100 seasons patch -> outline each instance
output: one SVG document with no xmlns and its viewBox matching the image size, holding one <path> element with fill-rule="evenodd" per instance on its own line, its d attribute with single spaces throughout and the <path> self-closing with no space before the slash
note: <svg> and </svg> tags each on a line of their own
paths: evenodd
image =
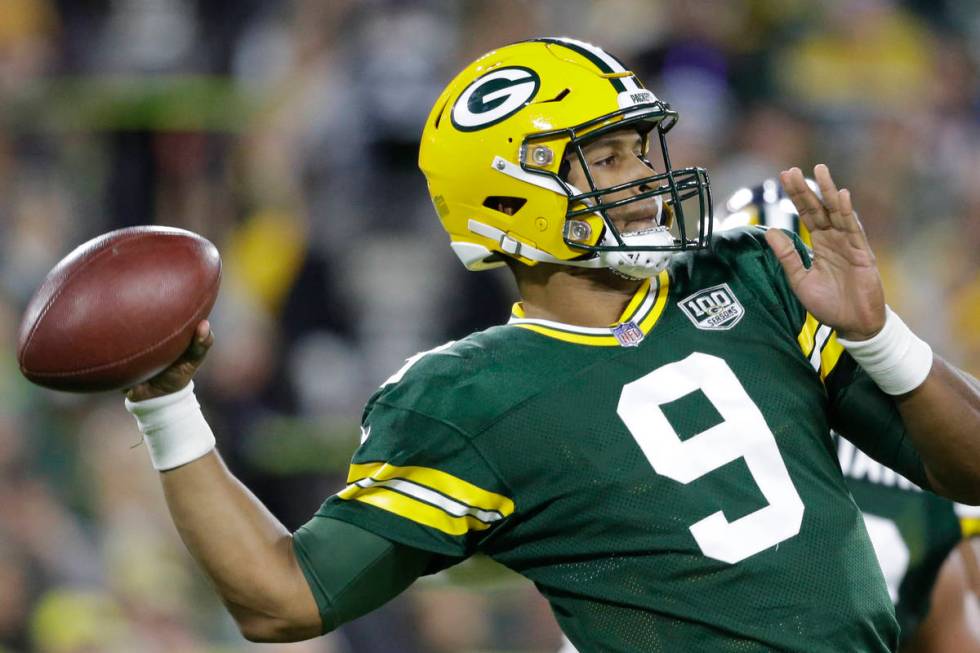
<svg viewBox="0 0 980 653">
<path fill-rule="evenodd" d="M 697 328 L 705 330 L 728 330 L 735 326 L 745 314 L 745 310 L 727 284 L 721 284 L 699 291 L 677 302 L 681 309 Z"/>
</svg>

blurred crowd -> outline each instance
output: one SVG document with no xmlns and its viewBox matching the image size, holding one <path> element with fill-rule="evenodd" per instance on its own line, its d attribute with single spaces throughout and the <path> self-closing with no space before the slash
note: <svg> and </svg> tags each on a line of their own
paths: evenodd
<svg viewBox="0 0 980 653">
<path fill-rule="evenodd" d="M 465 273 L 447 246 L 415 163 L 421 125 L 441 87 L 468 61 L 494 46 L 538 35 L 570 35 L 602 45 L 634 67 L 650 88 L 681 113 L 669 141 L 674 164 L 708 167 L 715 202 L 788 166 L 828 162 L 839 184 L 850 188 L 884 274 L 888 301 L 940 354 L 980 376 L 980 8 L 971 0 L 370 0 L 0 0 L 0 652 L 258 651 L 242 639 L 176 537 L 154 475 L 119 395 L 69 396 L 31 387 L 17 373 L 15 350 L 20 312 L 48 269 L 76 245 L 103 232 L 140 223 L 192 228 L 218 244 L 225 264 L 221 297 L 211 320 L 218 339 L 198 383 L 198 393 L 229 465 L 291 530 L 304 523 L 326 497 L 340 488 L 357 438 L 360 410 L 373 390 L 412 353 L 505 320 L 515 293 L 506 272 Z M 533 587 L 479 559 L 420 584 L 379 612 L 313 642 L 260 650 L 320 653 L 418 653 L 557 650 L 560 635 Z"/>
</svg>

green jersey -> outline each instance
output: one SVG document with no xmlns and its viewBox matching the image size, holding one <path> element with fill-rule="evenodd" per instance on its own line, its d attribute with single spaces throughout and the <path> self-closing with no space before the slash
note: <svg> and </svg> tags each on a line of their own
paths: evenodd
<svg viewBox="0 0 980 653">
<path fill-rule="evenodd" d="M 759 228 L 718 234 L 712 250 L 675 256 L 668 270 L 641 287 L 616 326 L 585 328 L 525 318 L 518 305 L 510 322 L 414 357 L 379 389 L 364 410 L 362 444 L 354 455 L 347 487 L 326 501 L 317 515 L 346 521 L 397 542 L 435 553 L 434 571 L 480 551 L 532 580 L 549 601 L 562 629 L 580 651 L 888 651 L 897 646 L 899 626 L 862 520 L 841 473 L 829 429 L 860 436 L 862 450 L 925 487 L 922 464 L 909 446 L 894 403 L 866 377 L 841 348 L 830 328 L 817 322 L 796 300 Z"/>
<path fill-rule="evenodd" d="M 963 536 L 956 503 L 922 490 L 916 484 L 871 458 L 845 439 L 837 438 L 838 457 L 849 488 L 862 513 L 892 600 L 895 604 L 903 642 L 912 635 L 929 610 L 931 592 L 942 564 Z"/>
</svg>

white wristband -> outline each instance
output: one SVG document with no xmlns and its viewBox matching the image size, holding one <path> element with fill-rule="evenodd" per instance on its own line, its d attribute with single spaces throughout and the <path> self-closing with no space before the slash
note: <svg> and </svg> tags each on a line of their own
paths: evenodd
<svg viewBox="0 0 980 653">
<path fill-rule="evenodd" d="M 889 395 L 900 395 L 914 390 L 926 379 L 932 367 L 933 355 L 931 348 L 927 343 L 917 337 L 891 309 L 886 306 L 886 321 L 881 331 L 872 338 L 862 341 L 851 341 L 838 337 L 838 341 L 881 389 Z"/>
<path fill-rule="evenodd" d="M 186 387 L 174 393 L 138 402 L 126 399 L 125 407 L 136 419 L 150 455 L 154 469 L 164 471 L 184 465 L 205 455 L 215 448 L 215 438 L 201 411 L 193 391 L 195 385 L 191 381 Z"/>
</svg>

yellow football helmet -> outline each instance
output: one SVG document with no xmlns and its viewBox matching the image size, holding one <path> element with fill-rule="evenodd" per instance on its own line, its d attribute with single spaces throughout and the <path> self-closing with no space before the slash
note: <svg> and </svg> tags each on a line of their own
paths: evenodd
<svg viewBox="0 0 980 653">
<path fill-rule="evenodd" d="M 727 200 L 725 206 L 725 215 L 719 228 L 724 230 L 747 225 L 757 225 L 781 228 L 796 233 L 807 247 L 812 247 L 810 233 L 799 217 L 797 209 L 777 179 L 771 178 L 752 188 L 742 188 L 734 192 Z M 821 193 L 815 181 L 807 177 L 806 182 L 819 197 Z"/>
<path fill-rule="evenodd" d="M 568 38 L 540 38 L 509 45 L 484 55 L 461 72 L 439 96 L 424 127 L 419 158 L 436 211 L 451 240 L 451 247 L 469 270 L 481 270 L 503 265 L 505 255 L 529 265 L 544 262 L 594 268 L 607 267 L 632 278 L 653 277 L 675 251 L 705 247 L 710 237 L 712 207 L 707 172 L 701 168 L 671 169 L 665 135 L 676 122 L 678 114 L 646 88 L 620 61 L 596 46 Z M 655 170 L 645 156 L 640 158 L 651 168 L 651 175 L 612 187 L 597 188 L 581 148 L 593 138 L 623 128 L 635 128 L 644 138 L 644 151 L 653 133 L 659 138 L 661 171 Z M 610 208 L 653 197 L 658 201 L 657 227 L 638 234 L 621 234 L 606 214 Z M 568 155 L 577 155 L 591 188 L 578 189 L 567 183 Z M 683 209 L 686 202 L 697 209 L 698 236 L 688 238 Z M 607 194 L 640 187 L 640 193 L 615 201 L 603 201 Z"/>
</svg>

